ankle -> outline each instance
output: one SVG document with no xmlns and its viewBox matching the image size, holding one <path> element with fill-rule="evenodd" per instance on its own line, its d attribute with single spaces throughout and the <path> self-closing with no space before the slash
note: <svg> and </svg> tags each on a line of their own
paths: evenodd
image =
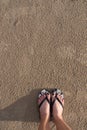
<svg viewBox="0 0 87 130">
<path fill-rule="evenodd" d="M 50 120 L 43 118 L 45 119 L 41 119 L 40 124 L 42 126 L 46 127 L 49 121 Z"/>
<path fill-rule="evenodd" d="M 57 113 L 54 117 L 55 122 L 56 121 L 61 120 L 63 120 L 63 116 L 61 115 L 57 115 Z"/>
<path fill-rule="evenodd" d="M 41 117 L 41 123 L 44 124 L 48 123 L 49 119 L 49 116 L 45 114 L 42 114 Z"/>
</svg>

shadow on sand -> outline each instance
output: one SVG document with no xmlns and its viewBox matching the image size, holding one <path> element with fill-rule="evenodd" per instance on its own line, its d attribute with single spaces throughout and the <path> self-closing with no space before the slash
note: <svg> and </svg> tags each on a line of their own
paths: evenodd
<svg viewBox="0 0 87 130">
<path fill-rule="evenodd" d="M 29 93 L 30 94 L 19 99 L 12 104 L 1 110 L 0 111 L 0 120 L 2 121 L 6 121 L 4 120 L 9 121 L 21 121 L 38 122 L 39 120 L 38 108 L 37 103 L 37 99 L 38 93 L 39 93 L 41 89 L 35 89 L 37 90 L 33 90 Z"/>
</svg>

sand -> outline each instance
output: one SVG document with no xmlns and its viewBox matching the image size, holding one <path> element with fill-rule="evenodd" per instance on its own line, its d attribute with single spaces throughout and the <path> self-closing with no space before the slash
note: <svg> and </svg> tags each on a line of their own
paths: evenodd
<svg viewBox="0 0 87 130">
<path fill-rule="evenodd" d="M 87 130 L 87 0 L 0 0 L 0 130 L 37 130 L 39 121 L 39 117 L 37 103 L 37 97 L 38 93 L 41 89 L 45 88 L 49 90 L 53 88 L 57 88 L 61 89 L 64 93 L 65 97 L 64 118 L 66 122 L 70 125 L 73 130 Z M 51 123 L 52 130 L 56 127 Z"/>
</svg>

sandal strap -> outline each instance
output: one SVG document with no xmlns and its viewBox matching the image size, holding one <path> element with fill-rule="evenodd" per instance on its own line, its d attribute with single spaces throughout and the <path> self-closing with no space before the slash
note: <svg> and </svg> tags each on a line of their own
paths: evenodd
<svg viewBox="0 0 87 130">
<path fill-rule="evenodd" d="M 47 101 L 50 105 L 50 102 L 48 98 L 46 97 L 48 96 L 46 96 L 39 105 L 39 109 L 40 108 L 42 104 L 43 104 L 46 99 Z"/>
<path fill-rule="evenodd" d="M 56 100 L 61 104 L 62 108 L 64 108 L 63 104 L 62 103 L 57 96 L 56 94 L 55 98 L 51 104 L 53 105 L 51 106 L 53 106 Z"/>
<path fill-rule="evenodd" d="M 62 103 L 57 96 L 56 99 L 61 105 L 63 109 L 64 107 Z"/>
</svg>

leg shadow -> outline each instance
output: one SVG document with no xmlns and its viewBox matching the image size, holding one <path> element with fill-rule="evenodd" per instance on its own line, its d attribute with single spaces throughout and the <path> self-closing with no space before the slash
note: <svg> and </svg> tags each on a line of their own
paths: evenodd
<svg viewBox="0 0 87 130">
<path fill-rule="evenodd" d="M 4 120 L 9 121 L 21 121 L 38 122 L 39 120 L 39 116 L 37 102 L 37 98 L 38 94 L 40 91 L 40 89 L 35 89 L 37 90 L 33 90 L 29 93 L 30 94 L 19 99 L 15 102 L 7 107 L 1 110 L 0 111 L 0 120 L 2 121 L 6 121 Z"/>
</svg>

